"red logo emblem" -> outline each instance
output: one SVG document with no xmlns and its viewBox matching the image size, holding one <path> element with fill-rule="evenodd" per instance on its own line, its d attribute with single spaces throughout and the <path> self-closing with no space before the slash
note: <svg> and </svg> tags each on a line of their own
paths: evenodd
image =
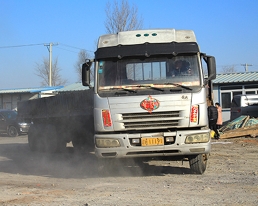
<svg viewBox="0 0 258 206">
<path fill-rule="evenodd" d="M 157 109 L 157 107 L 158 109 L 160 104 L 159 101 L 157 99 L 153 98 L 150 95 L 140 103 L 141 108 L 148 111 L 150 113 L 152 113 L 152 111 Z"/>
</svg>

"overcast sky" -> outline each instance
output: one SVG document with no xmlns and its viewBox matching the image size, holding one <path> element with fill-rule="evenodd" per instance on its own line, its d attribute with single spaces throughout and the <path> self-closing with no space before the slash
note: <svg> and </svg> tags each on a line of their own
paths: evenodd
<svg viewBox="0 0 258 206">
<path fill-rule="evenodd" d="M 43 44 L 56 43 L 59 45 L 53 46 L 53 59 L 58 58 L 58 63 L 61 70 L 61 74 L 63 78 L 68 80 L 68 85 L 78 81 L 74 66 L 78 58 L 78 54 L 81 48 L 87 50 L 92 57 L 96 48 L 96 42 L 99 36 L 106 33 L 104 23 L 106 18 L 105 9 L 107 0 L 93 0 L 95 1 L 79 0 L 68 1 L 62 0 L 0 0 L 0 89 L 19 88 L 28 88 L 41 86 L 41 79 L 35 75 L 35 71 L 36 63 L 41 63 L 43 58 L 48 58 L 49 54 L 47 47 Z M 194 30 L 202 52 L 215 56 L 217 64 L 217 73 L 221 72 L 223 67 L 234 66 L 238 72 L 244 72 L 245 68 L 242 64 L 250 64 L 247 71 L 258 71 L 258 1 L 254 0 L 168 0 L 128 0 L 130 5 L 135 5 L 138 9 L 138 13 L 143 18 L 143 29 L 164 28 L 187 29 Z"/>
</svg>

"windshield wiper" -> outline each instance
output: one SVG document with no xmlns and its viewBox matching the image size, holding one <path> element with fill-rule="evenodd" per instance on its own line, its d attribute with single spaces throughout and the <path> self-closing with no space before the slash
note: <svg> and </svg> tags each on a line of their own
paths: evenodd
<svg viewBox="0 0 258 206">
<path fill-rule="evenodd" d="M 132 89 L 126 88 L 122 88 L 124 87 L 120 88 L 111 88 L 111 90 L 123 90 L 127 92 L 133 93 L 137 93 L 137 91 Z M 118 91 L 117 93 L 119 93 Z M 122 91 L 122 93 L 123 93 L 123 92 Z"/>
<path fill-rule="evenodd" d="M 132 89 L 125 88 L 121 88 L 125 91 L 127 91 L 133 93 L 137 93 L 137 91 Z"/>
<path fill-rule="evenodd" d="M 179 84 L 175 83 L 167 82 L 168 83 L 164 83 L 164 85 L 174 85 L 174 86 L 183 88 L 188 90 L 192 90 L 192 88 Z"/>
<path fill-rule="evenodd" d="M 136 87 L 144 87 L 149 88 L 160 91 L 164 91 L 164 89 L 159 88 L 148 85 L 136 85 Z"/>
</svg>

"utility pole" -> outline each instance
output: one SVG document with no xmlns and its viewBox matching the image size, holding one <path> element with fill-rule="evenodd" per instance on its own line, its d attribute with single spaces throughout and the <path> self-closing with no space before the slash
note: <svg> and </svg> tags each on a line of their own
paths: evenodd
<svg viewBox="0 0 258 206">
<path fill-rule="evenodd" d="M 250 64 L 244 63 L 246 64 L 241 64 L 241 66 L 245 66 L 245 72 L 248 72 L 248 66 L 253 66 Z"/>
<path fill-rule="evenodd" d="M 49 86 L 52 86 L 52 46 L 58 45 L 58 43 L 54 44 L 52 43 L 48 43 L 50 44 L 44 44 L 45 47 L 46 45 L 49 52 Z"/>
</svg>

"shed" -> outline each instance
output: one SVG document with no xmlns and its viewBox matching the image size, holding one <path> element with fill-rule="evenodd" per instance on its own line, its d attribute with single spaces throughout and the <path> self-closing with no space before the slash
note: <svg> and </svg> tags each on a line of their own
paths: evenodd
<svg viewBox="0 0 258 206">
<path fill-rule="evenodd" d="M 54 92 L 64 87 L 62 86 L 55 86 L 51 87 L 45 87 L 25 88 L 5 89 L 1 89 L 0 92 L 0 109 L 7 109 L 16 110 L 17 108 L 17 102 L 36 98 L 40 98 L 54 95 Z"/>
</svg>

